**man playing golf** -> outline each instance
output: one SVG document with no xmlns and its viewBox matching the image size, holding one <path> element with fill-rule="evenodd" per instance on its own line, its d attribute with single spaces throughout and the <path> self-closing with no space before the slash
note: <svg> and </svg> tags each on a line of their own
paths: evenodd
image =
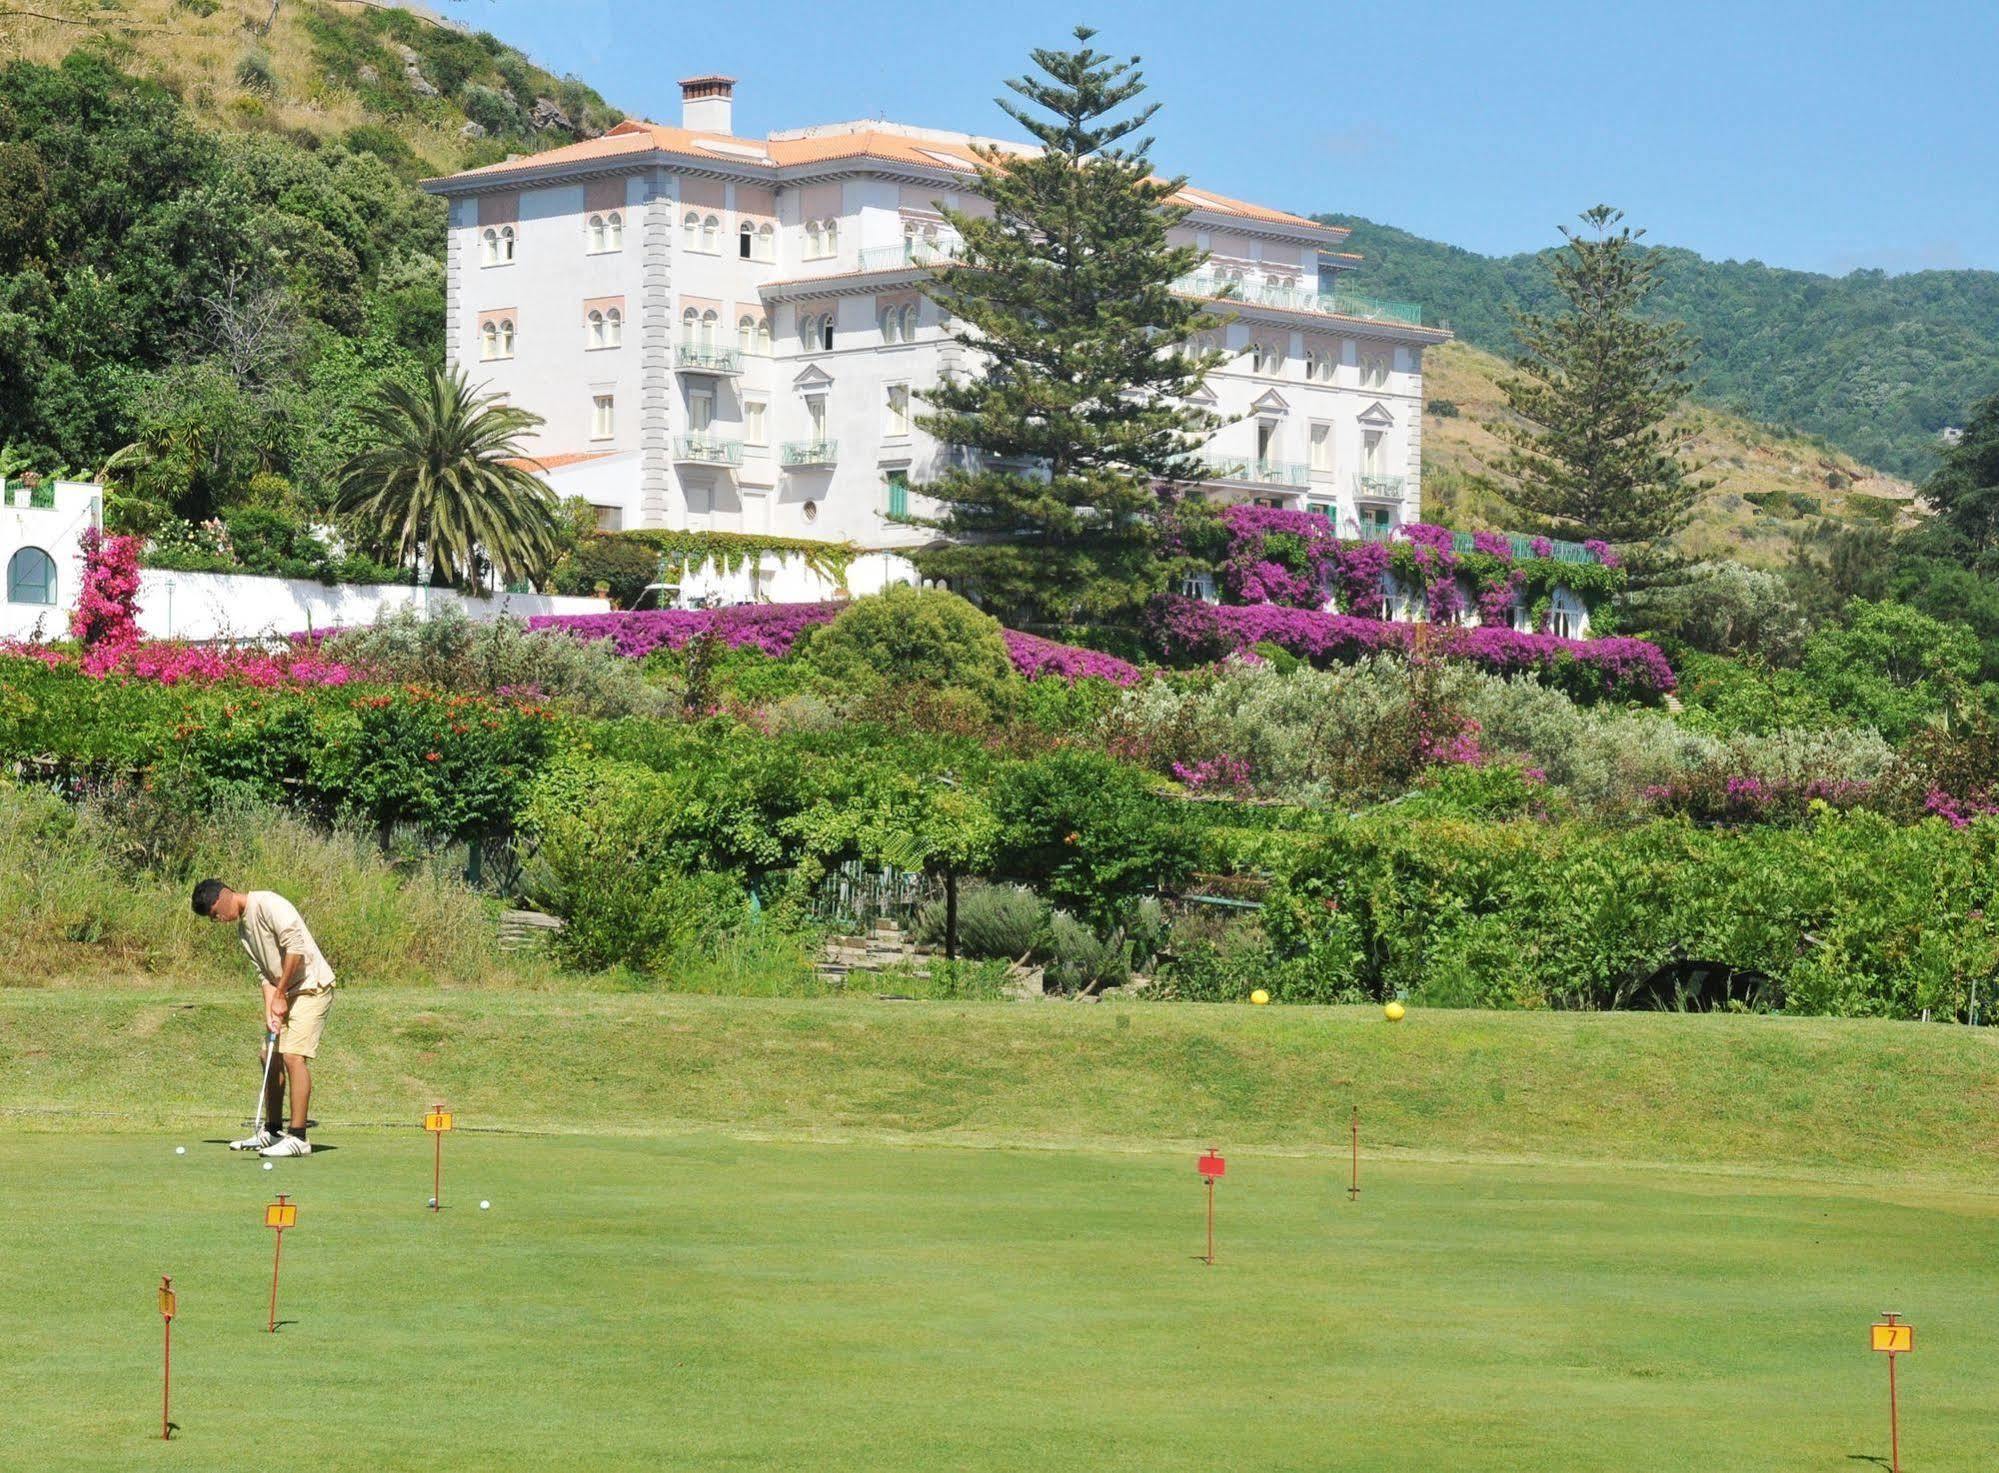
<svg viewBox="0 0 1999 1473">
<path fill-rule="evenodd" d="M 272 891 L 237 892 L 219 879 L 209 878 L 195 885 L 191 902 L 195 913 L 219 922 L 236 922 L 243 947 L 259 970 L 263 989 L 266 1034 L 265 1077 L 262 1123 L 249 1137 L 230 1143 L 231 1150 L 255 1150 L 267 1157 L 305 1156 L 312 1150 L 307 1138 L 311 1086 L 310 1063 L 318 1048 L 335 985 L 334 975 L 295 906 Z M 274 1048 L 283 1061 L 282 1075 L 270 1069 L 270 1051 Z M 291 1103 L 288 1126 L 282 1109 L 288 1083 Z"/>
</svg>

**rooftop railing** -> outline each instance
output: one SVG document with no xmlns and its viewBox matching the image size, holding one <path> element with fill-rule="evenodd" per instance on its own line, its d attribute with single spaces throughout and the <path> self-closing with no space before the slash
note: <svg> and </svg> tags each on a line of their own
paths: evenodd
<svg viewBox="0 0 1999 1473">
<path fill-rule="evenodd" d="M 950 262 L 957 257 L 956 241 L 907 240 L 897 245 L 864 249 L 859 253 L 858 270 L 865 272 L 931 266 Z"/>
<path fill-rule="evenodd" d="M 1225 279 L 1207 271 L 1178 278 L 1173 289 L 1184 295 L 1227 299 L 1253 305 L 1372 321 L 1390 321 L 1412 326 L 1423 326 L 1421 305 L 1414 302 L 1379 300 L 1342 290 L 1321 292 Z"/>
</svg>

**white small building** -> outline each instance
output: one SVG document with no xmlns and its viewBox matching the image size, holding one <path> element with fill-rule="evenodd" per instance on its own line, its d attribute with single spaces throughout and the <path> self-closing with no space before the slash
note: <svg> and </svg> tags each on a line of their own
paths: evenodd
<svg viewBox="0 0 1999 1473">
<path fill-rule="evenodd" d="M 31 486 L 0 480 L 0 567 L 5 569 L 5 604 L 0 606 L 0 639 L 51 639 L 68 637 L 70 612 L 75 608 L 82 576 L 82 539 L 86 530 L 101 523 L 102 509 L 101 487 L 91 484 L 57 481 Z"/>
<path fill-rule="evenodd" d="M 936 511 L 919 490 L 955 453 L 917 428 L 922 392 L 948 373 L 977 371 L 976 356 L 955 342 L 919 286 L 959 245 L 941 210 L 977 215 L 991 208 L 973 192 L 975 147 L 1025 145 L 876 121 L 829 124 L 747 139 L 732 134 L 732 78 L 705 76 L 685 80 L 680 127 L 628 120 L 599 138 L 427 182 L 448 204 L 446 354 L 488 389 L 545 420 L 532 451 L 555 492 L 595 506 L 600 529 L 666 528 L 738 532 L 847 543 L 885 558 L 885 577 L 933 535 L 905 520 Z M 1450 338 L 1410 304 L 1372 301 L 1351 290 L 1347 230 L 1189 186 L 1177 200 L 1189 213 L 1174 237 L 1211 258 L 1178 288 L 1233 315 L 1209 340 L 1234 356 L 1210 378 L 1203 400 L 1229 423 L 1211 445 L 1208 495 L 1324 513 L 1342 535 L 1383 534 L 1419 514 L 1423 348 Z"/>
</svg>

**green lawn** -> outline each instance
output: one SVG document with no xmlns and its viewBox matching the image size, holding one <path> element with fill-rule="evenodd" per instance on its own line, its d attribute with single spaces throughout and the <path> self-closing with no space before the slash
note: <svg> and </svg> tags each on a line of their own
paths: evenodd
<svg viewBox="0 0 1999 1473">
<path fill-rule="evenodd" d="M 1999 1196 L 1991 1193 L 1993 1050 L 1961 1029 L 1772 1020 L 1418 1015 L 1393 1029 L 1361 1010 L 1028 1007 L 357 991 L 336 1009 L 322 1075 L 320 1154 L 267 1171 L 214 1145 L 249 1099 L 241 995 L 83 992 L 0 994 L 0 1468 L 668 1469 L 1845 1470 L 1886 1462 L 1885 1366 L 1864 1347 L 1876 1311 L 1896 1308 L 1918 1326 L 1918 1352 L 1903 1363 L 1905 1468 L 1986 1469 L 1999 1416 Z M 262 1334 L 271 1251 L 260 1208 L 280 1188 L 298 1198 L 277 1337 Z M 160 1272 L 177 1282 L 175 1444 L 157 1443 Z M 413 1122 L 433 1095 L 458 1107 L 442 1216 L 428 1214 L 429 1143 Z M 1202 1197 L 1189 1146 L 1214 1140 L 1231 1160 L 1219 1193 L 1219 1265 L 1201 1265 Z M 1371 1126 L 1361 1201 L 1346 1201 L 1341 1131 L 1353 1097 Z"/>
</svg>

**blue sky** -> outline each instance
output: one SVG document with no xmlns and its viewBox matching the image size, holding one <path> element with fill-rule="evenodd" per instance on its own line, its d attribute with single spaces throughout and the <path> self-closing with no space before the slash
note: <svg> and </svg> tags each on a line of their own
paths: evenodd
<svg viewBox="0 0 1999 1473">
<path fill-rule="evenodd" d="M 1656 242 L 1815 271 L 1999 265 L 1999 8 L 1984 0 L 1961 3 L 1736 3 L 1541 0 L 1537 3 L 1254 6 L 1135 0 L 971 5 L 782 0 L 666 5 L 633 0 L 456 0 L 439 8 L 589 82 L 615 104 L 661 121 L 678 121 L 678 77 L 711 69 L 738 76 L 736 130 L 744 134 L 863 116 L 983 133 L 1016 133 L 991 100 L 1036 45 L 1060 45 L 1078 20 L 1097 26 L 1099 49 L 1140 56 L 1160 112 L 1155 158 L 1215 190 L 1300 212 L 1345 210 L 1489 254 L 1541 247 L 1589 204 L 1615 203 Z"/>
</svg>

